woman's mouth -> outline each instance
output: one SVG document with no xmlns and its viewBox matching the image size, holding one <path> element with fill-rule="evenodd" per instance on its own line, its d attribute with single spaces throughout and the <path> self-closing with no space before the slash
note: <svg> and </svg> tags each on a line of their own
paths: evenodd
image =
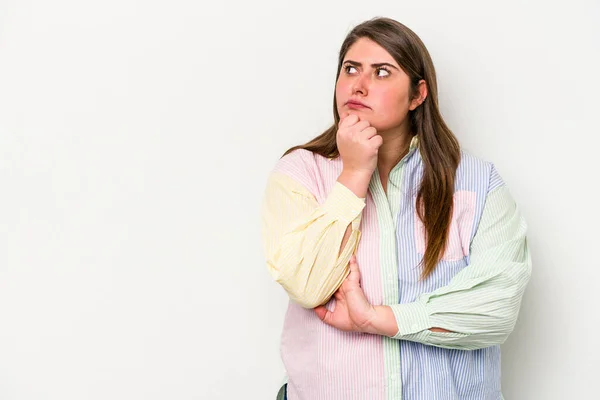
<svg viewBox="0 0 600 400">
<path fill-rule="evenodd" d="M 365 109 L 370 108 L 366 105 L 358 101 L 353 100 L 349 100 L 346 104 L 347 107 L 353 109 Z"/>
</svg>

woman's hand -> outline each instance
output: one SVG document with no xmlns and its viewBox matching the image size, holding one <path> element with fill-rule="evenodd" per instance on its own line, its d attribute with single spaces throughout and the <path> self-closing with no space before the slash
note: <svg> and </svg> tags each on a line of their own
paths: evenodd
<svg viewBox="0 0 600 400">
<path fill-rule="evenodd" d="M 375 333 L 373 324 L 377 315 L 375 308 L 368 302 L 360 285 L 360 272 L 357 265 L 355 256 L 353 255 L 349 262 L 350 273 L 341 286 L 334 295 L 335 301 L 335 306 L 333 311 L 329 311 L 325 306 L 320 306 L 314 309 L 316 313 L 323 322 L 340 330 L 370 333 Z"/>
<path fill-rule="evenodd" d="M 383 144 L 383 138 L 377 134 L 377 130 L 366 120 L 360 120 L 358 116 L 350 113 L 340 120 L 336 137 L 337 146 L 343 163 L 343 168 L 346 172 L 354 174 L 365 174 L 370 177 L 377 166 L 378 152 L 379 147 Z"/>
<path fill-rule="evenodd" d="M 314 310 L 321 320 L 327 324 L 340 330 L 383 335 L 390 337 L 395 336 L 398 332 L 398 327 L 392 311 L 389 306 L 374 306 L 369 303 L 360 285 L 360 273 L 354 254 L 349 262 L 350 273 L 341 286 L 334 295 L 335 301 L 335 305 L 333 311 L 329 311 L 325 306 L 316 307 Z M 428 330 L 433 332 L 448 333 L 452 331 L 437 327 L 433 327 Z"/>
</svg>

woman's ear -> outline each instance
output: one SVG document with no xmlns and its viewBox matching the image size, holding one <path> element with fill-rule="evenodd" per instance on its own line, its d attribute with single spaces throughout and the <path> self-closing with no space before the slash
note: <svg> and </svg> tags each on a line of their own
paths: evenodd
<svg viewBox="0 0 600 400">
<path fill-rule="evenodd" d="M 417 87 L 417 93 L 416 97 L 412 99 L 409 108 L 411 112 L 424 102 L 428 94 L 427 87 L 425 80 L 420 80 Z"/>
</svg>

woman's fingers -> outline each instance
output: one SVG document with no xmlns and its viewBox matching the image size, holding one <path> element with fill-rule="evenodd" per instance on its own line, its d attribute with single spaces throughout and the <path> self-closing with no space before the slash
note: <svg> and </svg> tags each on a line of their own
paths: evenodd
<svg viewBox="0 0 600 400">
<path fill-rule="evenodd" d="M 360 273 L 357 262 L 356 261 L 356 256 L 352 255 L 349 262 L 350 273 L 347 278 L 347 279 L 356 284 L 360 285 Z"/>
<path fill-rule="evenodd" d="M 341 128 L 344 127 L 353 125 L 359 122 L 359 117 L 353 114 L 346 114 L 340 121 L 339 127 Z"/>
<path fill-rule="evenodd" d="M 329 311 L 324 307 L 326 306 L 319 306 L 315 308 L 314 309 L 314 310 L 318 317 L 323 321 L 324 321 L 327 319 Z"/>
</svg>

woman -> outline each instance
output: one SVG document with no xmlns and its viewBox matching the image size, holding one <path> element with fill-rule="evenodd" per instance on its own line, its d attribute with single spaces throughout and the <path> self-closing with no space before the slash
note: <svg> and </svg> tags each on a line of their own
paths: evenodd
<svg viewBox="0 0 600 400">
<path fill-rule="evenodd" d="M 287 383 L 279 393 L 291 400 L 414 399 L 501 399 L 500 378 L 500 347 L 515 325 L 523 292 L 531 274 L 531 263 L 526 241 L 527 224 L 494 166 L 461 150 L 457 140 L 443 121 L 438 108 L 435 70 L 424 44 L 411 30 L 394 20 L 379 17 L 356 26 L 345 39 L 340 50 L 334 100 L 334 125 L 312 141 L 288 150 L 278 162 L 267 183 L 263 207 L 263 239 L 269 272 L 291 297 L 281 339 L 281 354 L 287 373 Z"/>
</svg>

